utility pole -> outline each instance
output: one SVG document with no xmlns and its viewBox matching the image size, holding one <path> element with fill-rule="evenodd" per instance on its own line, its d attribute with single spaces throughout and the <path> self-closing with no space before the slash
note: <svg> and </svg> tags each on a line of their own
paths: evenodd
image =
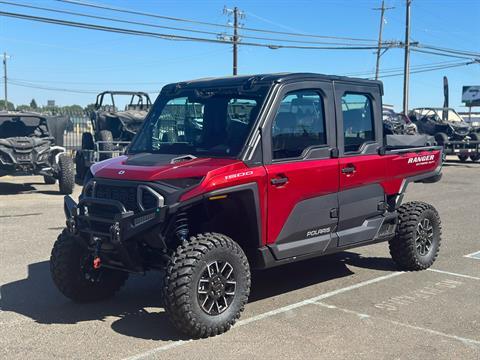
<svg viewBox="0 0 480 360">
<path fill-rule="evenodd" d="M 381 10 L 380 25 L 378 41 L 378 47 L 376 59 L 376 63 L 375 80 L 378 80 L 379 74 L 380 62 L 380 58 L 382 54 L 381 49 L 382 51 L 382 37 L 384 22 L 384 15 L 386 10 L 394 9 L 394 7 L 391 7 L 385 8 L 385 2 L 386 1 L 382 0 L 382 4 L 381 8 L 374 8 L 373 10 Z"/>
<path fill-rule="evenodd" d="M 233 35 L 230 39 L 232 43 L 233 47 L 233 74 L 234 76 L 238 74 L 238 45 L 240 41 L 240 36 L 239 38 L 238 30 L 243 25 L 239 23 L 239 19 L 244 18 L 245 16 L 244 12 L 237 7 L 232 8 L 234 9 L 229 9 L 225 7 L 224 10 L 224 14 L 229 15 L 233 15 Z M 224 39 L 228 37 L 223 34 L 219 37 Z"/>
<path fill-rule="evenodd" d="M 403 113 L 408 116 L 409 88 L 410 62 L 410 12 L 411 0 L 406 0 L 406 21 L 405 40 L 405 44 L 404 67 L 404 73 L 403 96 Z"/>
<path fill-rule="evenodd" d="M 233 13 L 234 15 L 234 25 L 233 46 L 233 76 L 237 75 L 238 71 L 238 13 L 239 11 L 237 7 L 234 7 Z"/>
<path fill-rule="evenodd" d="M 4 108 L 7 112 L 8 110 L 8 100 L 7 79 L 8 81 L 7 72 L 7 59 L 9 58 L 6 53 L 5 51 L 3 54 L 3 58 L 4 76 Z"/>
</svg>

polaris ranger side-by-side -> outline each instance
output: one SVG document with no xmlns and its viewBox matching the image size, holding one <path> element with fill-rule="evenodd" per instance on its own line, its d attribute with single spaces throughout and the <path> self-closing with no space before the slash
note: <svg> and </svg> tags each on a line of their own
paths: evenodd
<svg viewBox="0 0 480 360">
<path fill-rule="evenodd" d="M 305 73 L 292 73 L 205 79 L 171 84 L 164 87 L 126 155 L 95 164 L 87 174 L 78 204 L 70 197 L 65 197 L 66 228 L 55 243 L 50 261 L 53 280 L 62 293 L 75 301 L 93 301 L 112 296 L 124 283 L 130 273 L 143 273 L 149 270 L 162 270 L 165 274 L 163 292 L 166 311 L 177 328 L 193 337 L 213 336 L 227 331 L 239 317 L 249 297 L 251 268 L 266 268 L 388 240 L 392 258 L 403 270 L 422 270 L 432 265 L 439 251 L 441 230 L 439 214 L 431 205 L 421 202 L 402 203 L 404 192 L 410 182 L 435 182 L 441 178 L 442 147 L 412 145 L 412 135 L 405 135 L 411 147 L 391 146 L 384 140 L 382 118 L 382 82 Z"/>
</svg>

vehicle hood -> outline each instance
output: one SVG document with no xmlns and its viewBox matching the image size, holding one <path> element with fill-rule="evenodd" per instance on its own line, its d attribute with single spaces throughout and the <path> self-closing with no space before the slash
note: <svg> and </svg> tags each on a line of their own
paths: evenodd
<svg viewBox="0 0 480 360">
<path fill-rule="evenodd" d="M 459 122 L 455 123 L 453 122 L 449 122 L 449 124 L 455 132 L 465 135 L 469 133 L 471 129 L 471 128 L 467 123 L 463 122 Z"/>
<path fill-rule="evenodd" d="M 50 145 L 52 139 L 48 138 L 26 137 L 10 137 L 12 138 L 0 139 L 0 146 L 4 146 L 21 150 L 25 150 L 32 149 L 39 146 Z"/>
<path fill-rule="evenodd" d="M 104 111 L 98 112 L 97 117 L 100 119 L 104 118 L 107 122 L 107 124 L 115 124 L 112 126 L 117 127 L 119 123 L 115 122 L 111 123 L 112 120 L 120 122 L 123 129 L 132 133 L 137 133 L 141 127 L 148 113 L 147 111 L 143 110 L 128 110 L 126 111 L 116 112 L 112 113 Z"/>
<path fill-rule="evenodd" d="M 95 177 L 119 180 L 152 181 L 167 179 L 194 178 L 199 178 L 204 177 L 210 173 L 210 175 L 226 172 L 246 167 L 243 162 L 236 159 L 214 158 L 198 158 L 172 163 L 172 159 L 178 159 L 179 155 L 142 153 L 140 154 L 126 155 L 107 160 L 94 164 L 91 168 L 92 173 Z"/>
</svg>

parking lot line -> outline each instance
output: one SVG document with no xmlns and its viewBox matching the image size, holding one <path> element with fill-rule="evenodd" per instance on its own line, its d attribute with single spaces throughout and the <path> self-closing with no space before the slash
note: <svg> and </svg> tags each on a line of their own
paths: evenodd
<svg viewBox="0 0 480 360">
<path fill-rule="evenodd" d="M 373 320 L 377 320 L 384 321 L 400 326 L 415 330 L 426 332 L 435 335 L 459 341 L 465 344 L 480 346 L 480 341 L 455 335 L 445 333 L 435 330 L 397 321 L 380 317 L 373 316 L 348 309 L 341 308 L 334 305 L 329 304 L 321 302 L 314 302 L 315 304 L 323 307 L 329 309 L 341 311 L 347 313 L 354 314 L 362 318 L 368 318 Z"/>
<path fill-rule="evenodd" d="M 476 280 L 480 280 L 480 278 L 468 275 L 451 272 L 445 271 L 442 270 L 429 268 L 429 269 L 426 270 L 430 271 L 445 274 L 454 276 L 459 277 L 471 279 Z"/>
<path fill-rule="evenodd" d="M 274 316 L 298 308 L 308 305 L 313 304 L 318 301 L 346 292 L 379 282 L 398 276 L 405 272 L 394 272 L 389 274 L 375 278 L 335 290 L 295 303 L 272 310 L 246 319 L 238 321 L 234 327 L 242 326 Z M 175 342 L 155 348 L 139 354 L 127 358 L 124 360 L 138 360 L 147 358 L 160 352 L 184 345 L 193 341 L 194 340 L 180 340 Z"/>
<path fill-rule="evenodd" d="M 464 256 L 464 257 L 468 258 L 472 258 L 475 259 L 480 260 L 480 251 L 478 251 L 465 255 Z"/>
</svg>

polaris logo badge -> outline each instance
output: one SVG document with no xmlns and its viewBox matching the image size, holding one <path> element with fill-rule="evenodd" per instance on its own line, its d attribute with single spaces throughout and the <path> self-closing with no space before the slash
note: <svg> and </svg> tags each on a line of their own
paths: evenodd
<svg viewBox="0 0 480 360">
<path fill-rule="evenodd" d="M 119 172 L 118 170 L 118 175 L 122 175 L 125 174 L 125 170 L 120 170 Z"/>
<path fill-rule="evenodd" d="M 430 164 L 432 163 L 435 157 L 435 155 L 427 155 L 425 156 L 421 156 L 413 157 L 408 159 L 408 164 L 415 164 L 419 165 Z"/>
<path fill-rule="evenodd" d="M 327 234 L 331 232 L 331 228 L 329 227 L 325 228 L 323 228 L 315 230 L 308 231 L 306 234 L 306 237 L 310 237 L 315 236 Z"/>
</svg>

